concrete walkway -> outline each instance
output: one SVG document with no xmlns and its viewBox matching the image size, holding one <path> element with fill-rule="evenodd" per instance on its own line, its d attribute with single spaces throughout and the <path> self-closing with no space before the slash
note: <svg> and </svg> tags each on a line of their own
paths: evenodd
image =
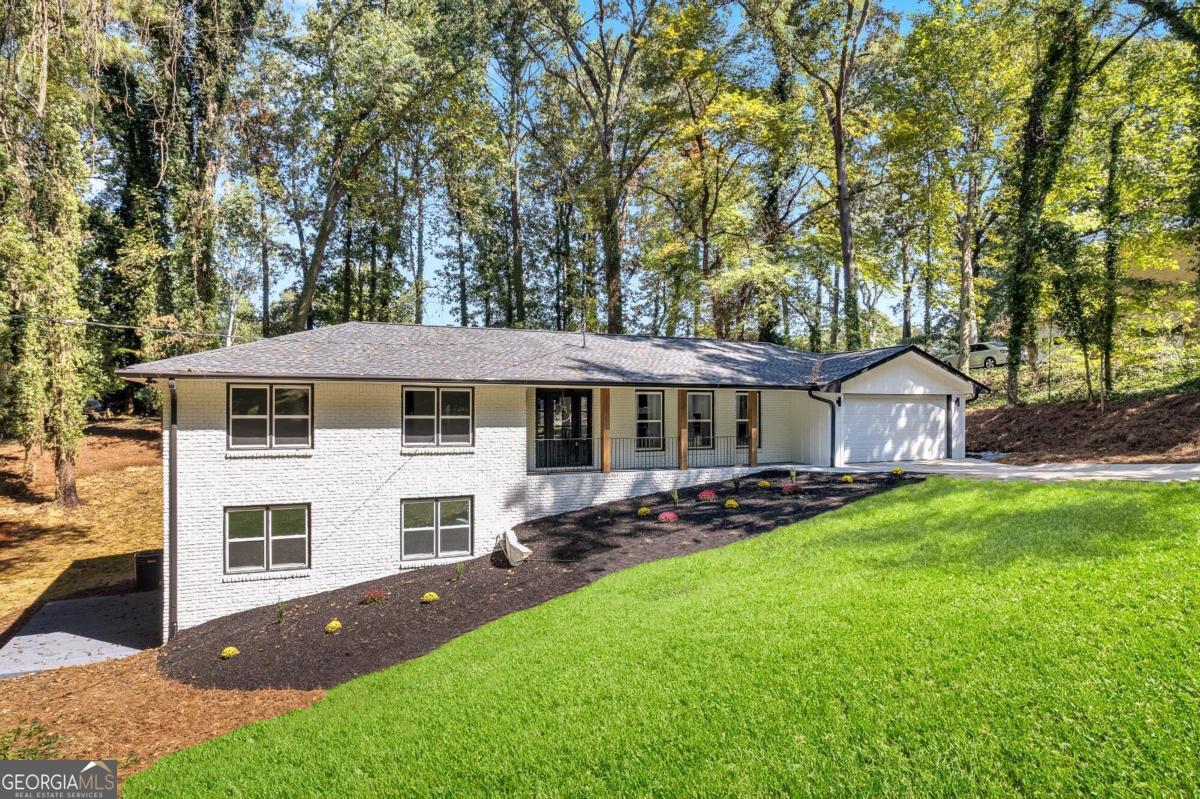
<svg viewBox="0 0 1200 799">
<path fill-rule="evenodd" d="M 48 602 L 0 651 L 0 680 L 26 673 L 123 657 L 160 644 L 162 591 L 147 591 L 117 596 L 105 596 Z"/>
<path fill-rule="evenodd" d="M 1163 464 L 1159 463 L 1117 464 L 1051 463 L 1023 466 L 998 463 L 974 459 L 955 459 L 902 463 L 902 468 L 911 473 L 940 474 L 961 477 L 1002 481 L 1015 480 L 1048 481 L 1083 480 L 1129 480 L 1162 482 L 1178 480 L 1200 480 L 1200 463 Z M 885 471 L 895 467 L 895 463 L 864 463 L 840 468 L 833 471 L 856 473 Z"/>
</svg>

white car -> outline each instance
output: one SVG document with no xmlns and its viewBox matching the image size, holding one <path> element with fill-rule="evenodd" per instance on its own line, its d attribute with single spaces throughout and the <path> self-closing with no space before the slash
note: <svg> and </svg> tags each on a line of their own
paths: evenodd
<svg viewBox="0 0 1200 799">
<path fill-rule="evenodd" d="M 970 348 L 969 365 L 971 369 L 989 368 L 1006 365 L 1008 360 L 1008 349 L 1005 342 L 993 341 L 972 344 Z"/>
</svg>

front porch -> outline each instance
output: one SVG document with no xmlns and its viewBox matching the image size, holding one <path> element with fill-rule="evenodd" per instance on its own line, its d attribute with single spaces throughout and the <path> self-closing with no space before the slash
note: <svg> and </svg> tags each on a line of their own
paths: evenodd
<svg viewBox="0 0 1200 799">
<path fill-rule="evenodd" d="M 782 406 L 775 415 L 780 419 L 772 426 L 772 435 L 778 437 L 777 445 L 765 454 L 761 446 L 763 391 L 728 389 L 637 389 L 618 387 L 587 388 L 535 388 L 528 391 L 529 447 L 527 462 L 529 473 L 596 472 L 704 469 L 731 467 L 752 467 L 794 460 L 791 444 L 793 432 L 781 426 L 790 416 Z M 782 392 L 771 392 L 773 404 L 781 405 L 790 399 Z"/>
</svg>

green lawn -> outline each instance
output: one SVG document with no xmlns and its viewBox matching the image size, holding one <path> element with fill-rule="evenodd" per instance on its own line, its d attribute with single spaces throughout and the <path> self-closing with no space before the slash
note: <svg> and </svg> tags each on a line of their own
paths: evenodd
<svg viewBox="0 0 1200 799">
<path fill-rule="evenodd" d="M 497 621 L 415 661 L 342 685 L 315 705 L 168 757 L 125 784 L 125 796 L 450 796 L 496 794 L 579 795 L 837 795 L 1196 794 L 1200 782 L 1200 485 L 1131 483 L 1007 484 L 931 479 L 736 545 L 627 570 L 553 602 Z"/>
</svg>

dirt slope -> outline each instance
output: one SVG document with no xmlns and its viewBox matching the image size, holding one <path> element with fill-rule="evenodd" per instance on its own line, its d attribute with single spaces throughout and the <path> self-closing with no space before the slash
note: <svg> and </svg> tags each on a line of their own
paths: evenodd
<svg viewBox="0 0 1200 799">
<path fill-rule="evenodd" d="M 1016 463 L 1090 461 L 1103 462 L 1200 462 L 1200 394 L 1187 393 L 1110 404 L 1101 414 L 1098 404 L 1080 401 L 1056 404 L 990 408 L 968 411 L 967 445 L 969 451 L 998 451 L 1008 453 L 1005 462 Z"/>
</svg>

